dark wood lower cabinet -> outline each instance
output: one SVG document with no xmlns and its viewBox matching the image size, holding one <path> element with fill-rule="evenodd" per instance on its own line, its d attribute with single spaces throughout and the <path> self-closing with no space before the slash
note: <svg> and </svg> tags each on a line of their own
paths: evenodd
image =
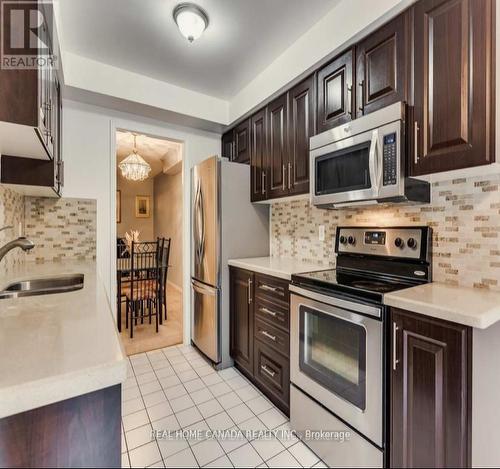
<svg viewBox="0 0 500 469">
<path fill-rule="evenodd" d="M 230 328 L 231 334 L 230 341 L 231 355 L 237 367 L 279 408 L 289 416 L 290 371 L 289 358 L 289 308 L 288 281 L 270 276 L 255 273 L 230 266 Z"/>
<path fill-rule="evenodd" d="M 472 330 L 468 327 L 395 309 L 391 310 L 392 343 L 391 404 L 391 467 L 398 468 L 457 467 L 470 467 L 470 441 L 471 365 L 471 348 Z"/>
<path fill-rule="evenodd" d="M 32 468 L 41 467 L 121 467 L 121 384 L 42 407 L 8 417 L 0 420 L 0 467 Z"/>
<path fill-rule="evenodd" d="M 257 339 L 255 342 L 254 361 L 254 377 L 258 386 L 280 409 L 289 414 L 290 375 L 290 370 L 289 359 Z"/>
<path fill-rule="evenodd" d="M 232 357 L 239 366 L 243 368 L 249 373 L 253 374 L 253 329 L 254 325 L 253 304 L 253 273 L 245 270 L 230 268 L 230 352 Z"/>
</svg>

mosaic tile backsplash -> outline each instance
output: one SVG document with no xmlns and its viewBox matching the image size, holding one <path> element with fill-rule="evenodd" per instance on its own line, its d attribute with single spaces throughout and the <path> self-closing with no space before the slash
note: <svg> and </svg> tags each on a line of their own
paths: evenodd
<svg viewBox="0 0 500 469">
<path fill-rule="evenodd" d="M 24 197 L 11 189 L 0 186 L 0 228 L 6 226 L 12 226 L 13 229 L 4 230 L 0 232 L 0 245 L 3 245 L 19 235 L 19 225 L 24 226 Z M 25 255 L 22 250 L 16 249 L 9 252 L 2 261 L 0 268 L 8 270 L 24 260 Z"/>
<path fill-rule="evenodd" d="M 352 209 L 332 210 L 318 209 L 310 205 L 307 199 L 273 204 L 271 210 L 271 255 L 317 262 L 326 268 L 335 266 L 334 242 L 336 226 L 394 226 L 425 225 L 433 227 L 433 280 L 450 284 L 500 290 L 500 174 L 486 177 L 463 178 L 432 184 L 432 203 L 427 205 L 409 206 L 369 207 Z M 318 241 L 318 227 L 325 224 L 325 241 Z"/>
<path fill-rule="evenodd" d="M 27 260 L 40 262 L 49 261 L 62 261 L 66 259 L 89 260 L 94 260 L 96 255 L 96 224 L 97 208 L 95 200 L 75 199 L 61 198 L 63 199 L 25 197 L 25 235 L 34 242 L 35 248 L 27 254 Z"/>
<path fill-rule="evenodd" d="M 96 256 L 96 220 L 97 212 L 96 201 L 81 199 L 63 199 L 32 197 L 26 197 L 13 190 L 0 185 L 0 227 L 11 224 L 14 228 L 0 232 L 0 246 L 20 235 L 19 227 L 24 235 L 34 242 L 35 248 L 27 254 L 17 248 L 6 255 L 0 266 L 1 271 L 7 270 L 24 261 L 62 261 L 66 259 L 94 260 Z"/>
</svg>

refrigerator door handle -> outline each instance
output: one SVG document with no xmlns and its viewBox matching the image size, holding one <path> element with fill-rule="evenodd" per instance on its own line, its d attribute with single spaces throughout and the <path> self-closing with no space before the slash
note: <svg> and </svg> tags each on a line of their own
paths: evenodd
<svg viewBox="0 0 500 469">
<path fill-rule="evenodd" d="M 198 253 L 197 232 L 197 211 L 198 197 L 198 193 L 199 185 L 198 187 L 197 185 L 193 203 L 192 223 L 193 245 L 195 257 L 195 265 L 197 265 L 199 252 Z"/>
<path fill-rule="evenodd" d="M 200 185 L 199 181 L 196 187 L 196 191 L 194 196 L 193 207 L 193 238 L 195 261 L 195 265 L 197 266 L 199 261 L 200 253 L 199 243 L 198 238 L 198 194 L 200 189 Z"/>
<path fill-rule="evenodd" d="M 205 247 L 205 222 L 204 205 L 204 201 L 203 192 L 200 183 L 199 190 L 199 202 L 201 221 L 201 231 L 200 235 L 201 237 L 199 251 L 199 255 L 200 263 L 202 259 L 203 259 Z"/>
</svg>

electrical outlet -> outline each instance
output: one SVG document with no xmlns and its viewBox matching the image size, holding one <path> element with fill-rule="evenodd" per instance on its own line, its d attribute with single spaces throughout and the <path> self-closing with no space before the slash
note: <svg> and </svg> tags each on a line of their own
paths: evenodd
<svg viewBox="0 0 500 469">
<path fill-rule="evenodd" d="M 325 239 L 325 225 L 320 225 L 319 228 L 319 241 L 324 241 Z"/>
</svg>

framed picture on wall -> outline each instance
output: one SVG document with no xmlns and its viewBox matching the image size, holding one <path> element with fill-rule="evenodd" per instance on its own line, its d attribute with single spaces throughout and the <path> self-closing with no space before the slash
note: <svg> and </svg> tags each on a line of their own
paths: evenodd
<svg viewBox="0 0 500 469">
<path fill-rule="evenodd" d="M 121 190 L 117 190 L 116 193 L 116 221 L 117 223 L 121 223 Z"/>
<path fill-rule="evenodd" d="M 150 216 L 150 196 L 136 196 L 135 200 L 135 204 L 136 218 L 149 218 Z"/>
</svg>

